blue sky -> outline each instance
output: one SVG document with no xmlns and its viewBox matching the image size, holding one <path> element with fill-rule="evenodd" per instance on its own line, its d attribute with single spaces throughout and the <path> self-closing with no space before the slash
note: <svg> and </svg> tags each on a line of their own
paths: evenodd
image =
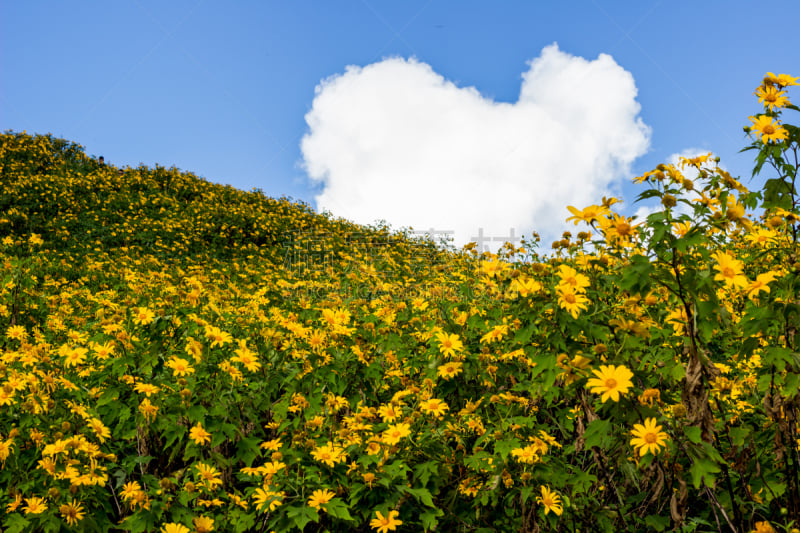
<svg viewBox="0 0 800 533">
<path fill-rule="evenodd" d="M 271 197 L 290 196 L 339 216 L 367 223 L 382 217 L 396 227 L 432 228 L 475 233 L 484 227 L 498 235 L 512 227 L 517 236 L 538 228 L 548 235 L 558 230 L 551 220 L 569 217 L 565 203 L 597 203 L 604 192 L 624 197 L 627 214 L 633 214 L 636 191 L 627 180 L 686 150 L 714 151 L 733 174 L 749 178 L 752 156 L 736 153 L 747 143 L 742 128 L 760 108 L 752 93 L 767 70 L 800 76 L 800 4 L 782 3 L 779 14 L 766 14 L 757 3 L 741 1 L 677 2 L 577 0 L 573 2 L 404 0 L 229 2 L 196 1 L 22 2 L 1 0 L 0 11 L 0 129 L 51 134 L 82 144 L 87 152 L 119 167 L 158 164 L 189 170 L 212 181 L 247 190 L 258 187 Z M 580 101 L 615 110 L 620 119 L 599 115 L 587 120 Z M 520 97 L 524 74 L 529 73 L 528 101 Z M 604 139 L 604 123 L 608 125 L 616 144 Z M 408 183 L 406 195 L 388 181 Z M 540 71 L 529 70 L 538 57 Z"/>
</svg>

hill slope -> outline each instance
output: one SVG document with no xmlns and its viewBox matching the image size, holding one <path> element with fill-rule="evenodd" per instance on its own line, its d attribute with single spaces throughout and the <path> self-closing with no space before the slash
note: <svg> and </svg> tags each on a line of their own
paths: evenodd
<svg viewBox="0 0 800 533">
<path fill-rule="evenodd" d="M 378 227 L 364 227 L 316 214 L 306 205 L 213 184 L 173 168 L 120 169 L 88 159 L 79 145 L 47 136 L 6 133 L 0 139 L 0 503 L 5 531 L 410 531 L 509 531 L 770 530 L 800 519 L 800 458 L 796 444 L 800 381 L 797 227 L 796 164 L 779 158 L 797 148 L 800 130 L 790 128 L 790 138 L 778 145 L 756 138 L 751 148 L 782 171 L 762 193 L 750 192 L 708 157 L 683 161 L 702 172 L 694 183 L 671 164 L 642 175 L 643 197 L 659 198 L 663 209 L 638 222 L 613 213 L 611 201 L 571 212 L 585 231 L 564 237 L 548 258 L 510 245 L 499 255 L 449 251 Z M 758 206 L 767 213 L 760 222 L 746 212 Z M 672 209 L 682 202 L 690 216 Z"/>
</svg>

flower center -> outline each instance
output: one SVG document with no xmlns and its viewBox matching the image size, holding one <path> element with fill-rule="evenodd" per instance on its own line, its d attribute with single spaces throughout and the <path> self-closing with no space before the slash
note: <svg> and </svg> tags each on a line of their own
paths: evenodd
<svg viewBox="0 0 800 533">
<path fill-rule="evenodd" d="M 570 304 L 574 304 L 576 301 L 576 299 L 574 295 L 570 293 L 568 293 L 563 296 L 563 297 L 566 302 Z"/>
<path fill-rule="evenodd" d="M 767 135 L 771 135 L 775 133 L 775 129 L 772 124 L 768 124 L 763 127 L 763 133 Z"/>
<path fill-rule="evenodd" d="M 605 386 L 609 389 L 614 389 L 617 385 L 617 381 L 613 378 L 607 378 L 605 382 Z"/>
<path fill-rule="evenodd" d="M 722 271 L 722 275 L 727 278 L 733 278 L 735 277 L 735 273 L 733 269 L 729 267 L 724 267 Z"/>
<path fill-rule="evenodd" d="M 644 441 L 648 443 L 648 444 L 652 444 L 656 442 L 657 441 L 657 437 L 656 433 L 651 432 L 644 434 Z"/>
</svg>

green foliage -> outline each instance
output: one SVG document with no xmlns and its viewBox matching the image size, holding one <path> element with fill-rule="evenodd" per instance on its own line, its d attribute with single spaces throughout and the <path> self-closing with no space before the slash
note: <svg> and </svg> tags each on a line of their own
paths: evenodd
<svg viewBox="0 0 800 533">
<path fill-rule="evenodd" d="M 46 136 L 7 133 L 0 137 L 0 500 L 3 531 L 184 531 L 324 531 L 738 531 L 791 529 L 800 519 L 800 458 L 797 433 L 800 381 L 797 225 L 799 218 L 796 190 L 798 129 L 775 122 L 770 138 L 754 139 L 756 173 L 775 172 L 760 192 L 750 192 L 707 155 L 656 168 L 636 180 L 645 187 L 639 199 L 660 200 L 662 207 L 640 222 L 613 213 L 614 199 L 570 213 L 588 229 L 557 242 L 549 256 L 537 251 L 537 237 L 492 255 L 447 249 L 378 227 L 364 227 L 313 212 L 307 205 L 213 184 L 174 168 L 116 168 L 95 162 L 76 144 Z M 763 117 L 778 120 L 782 109 L 768 107 Z M 753 118 L 755 135 L 769 121 Z"/>
</svg>

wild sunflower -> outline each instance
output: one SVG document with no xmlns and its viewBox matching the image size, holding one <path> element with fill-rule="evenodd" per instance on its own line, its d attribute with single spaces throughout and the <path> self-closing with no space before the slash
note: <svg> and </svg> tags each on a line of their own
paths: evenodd
<svg viewBox="0 0 800 533">
<path fill-rule="evenodd" d="M 193 517 L 193 524 L 195 528 L 196 533 L 211 533 L 214 529 L 214 519 L 209 517 L 203 516 Z"/>
<path fill-rule="evenodd" d="M 379 510 L 375 512 L 376 517 L 370 521 L 371 528 L 376 529 L 380 533 L 388 533 L 388 531 L 395 531 L 398 525 L 402 525 L 403 522 L 396 517 L 400 514 L 397 510 L 390 510 L 385 517 Z"/>
<path fill-rule="evenodd" d="M 462 371 L 462 362 L 449 362 L 443 365 L 442 365 L 437 368 L 437 372 L 439 376 L 447 380 L 453 377 L 458 374 Z"/>
<path fill-rule="evenodd" d="M 334 467 L 337 462 L 342 462 L 347 458 L 343 448 L 335 445 L 330 441 L 326 445 L 320 446 L 314 449 L 311 453 L 315 460 L 323 463 L 330 467 Z"/>
<path fill-rule="evenodd" d="M 202 445 L 206 443 L 211 441 L 211 434 L 205 430 L 199 422 L 191 428 L 189 436 L 197 445 Z"/>
<path fill-rule="evenodd" d="M 455 357 L 455 352 L 463 350 L 463 344 L 459 339 L 457 334 L 449 334 L 442 332 L 436 335 L 437 340 L 440 344 L 439 351 L 449 357 Z"/>
<path fill-rule="evenodd" d="M 714 280 L 723 281 L 727 287 L 746 287 L 749 281 L 743 272 L 743 265 L 742 261 L 736 259 L 728 253 L 722 252 L 717 252 L 711 256 L 718 262 L 713 268 L 719 272 L 715 276 Z"/>
<path fill-rule="evenodd" d="M 74 525 L 84 518 L 84 510 L 81 503 L 77 503 L 74 501 L 60 505 L 59 510 L 61 515 L 67 523 L 69 525 Z"/>
<path fill-rule="evenodd" d="M 165 524 L 161 529 L 161 533 L 190 533 L 189 528 L 179 523 L 170 522 L 172 523 Z"/>
<path fill-rule="evenodd" d="M 568 206 L 567 209 L 574 215 L 565 220 L 568 222 L 573 220 L 575 225 L 582 221 L 590 224 L 609 213 L 609 209 L 605 206 L 592 205 L 580 210 L 579 210 L 573 206 Z"/>
<path fill-rule="evenodd" d="M 643 424 L 635 424 L 631 433 L 633 437 L 630 442 L 638 451 L 639 455 L 642 456 L 649 452 L 655 455 L 659 453 L 662 447 L 665 447 L 666 443 L 670 438 L 665 432 L 661 431 L 662 426 L 657 424 L 656 418 L 646 418 Z"/>
<path fill-rule="evenodd" d="M 398 443 L 403 438 L 410 434 L 410 425 L 406 423 L 396 423 L 388 426 L 383 435 L 382 440 L 385 444 L 393 445 Z"/>
<path fill-rule="evenodd" d="M 776 107 L 780 108 L 784 107 L 789 103 L 788 99 L 785 95 L 785 91 L 781 91 L 773 86 L 761 86 L 757 88 L 755 95 L 759 98 L 759 101 L 772 110 Z"/>
<path fill-rule="evenodd" d="M 753 124 L 750 128 L 750 132 L 758 132 L 757 135 L 760 135 L 762 142 L 766 144 L 770 141 L 778 141 L 785 140 L 788 135 L 788 131 L 777 122 L 773 122 L 773 118 L 766 115 L 760 115 L 756 117 L 749 117 Z"/>
<path fill-rule="evenodd" d="M 318 508 L 322 505 L 329 503 L 331 499 L 335 496 L 334 492 L 327 489 L 322 489 L 320 490 L 315 490 L 312 494 L 308 501 L 308 505 L 311 507 Z"/>
<path fill-rule="evenodd" d="M 577 318 L 581 311 L 588 309 L 589 300 L 587 297 L 570 286 L 561 285 L 557 288 L 558 300 L 559 306 L 567 311 L 575 318 Z"/>
<path fill-rule="evenodd" d="M 555 514 L 559 516 L 563 513 L 563 506 L 559 495 L 555 492 L 550 490 L 547 486 L 540 486 L 541 496 L 536 497 L 536 502 L 543 506 L 546 514 L 548 514 L 551 510 Z"/>
<path fill-rule="evenodd" d="M 420 409 L 423 413 L 430 414 L 438 418 L 443 416 L 449 407 L 443 400 L 432 398 L 427 400 L 423 401 L 419 404 Z"/>
<path fill-rule="evenodd" d="M 626 394 L 632 385 L 631 379 L 634 375 L 630 370 L 623 366 L 605 365 L 601 365 L 599 370 L 592 370 L 596 377 L 588 380 L 586 387 L 596 394 L 602 394 L 601 399 L 603 403 L 609 398 L 618 403 L 620 394 Z"/>
<path fill-rule="evenodd" d="M 45 498 L 35 497 L 29 498 L 24 498 L 27 505 L 23 507 L 24 514 L 40 514 L 47 510 L 48 507 Z"/>
<path fill-rule="evenodd" d="M 787 74 L 782 74 L 776 75 L 771 72 L 768 72 L 764 79 L 764 85 L 777 85 L 781 87 L 785 87 L 789 86 L 800 85 L 797 83 L 798 77 L 793 77 Z"/>
</svg>

